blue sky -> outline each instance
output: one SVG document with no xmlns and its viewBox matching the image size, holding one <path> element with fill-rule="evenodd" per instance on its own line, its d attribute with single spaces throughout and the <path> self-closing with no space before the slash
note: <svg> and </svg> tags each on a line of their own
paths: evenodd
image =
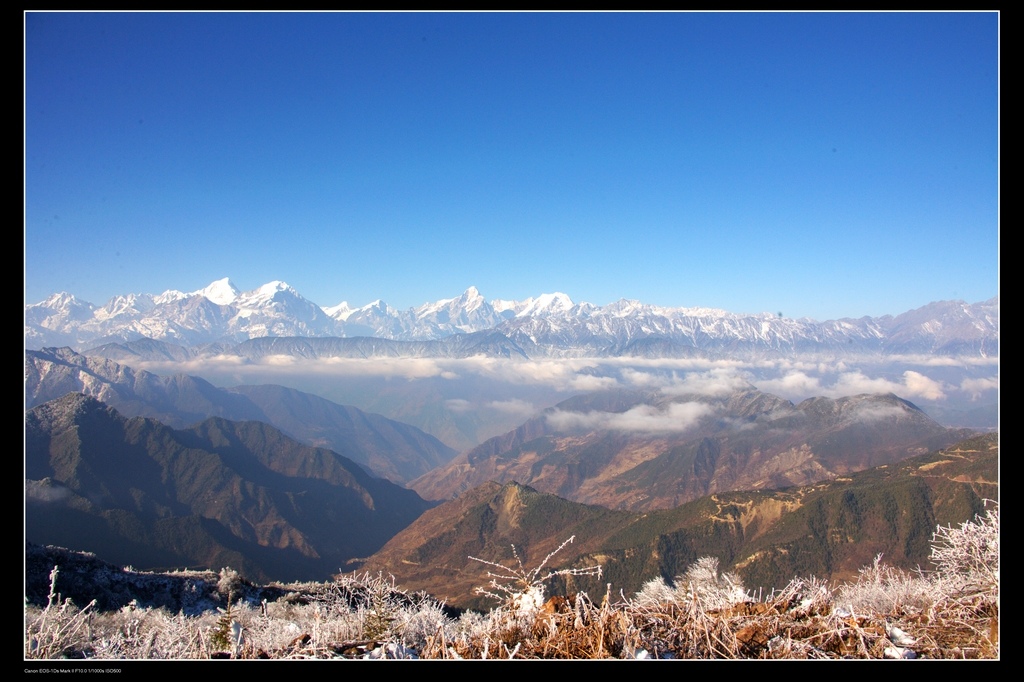
<svg viewBox="0 0 1024 682">
<path fill-rule="evenodd" d="M 283 279 L 315 303 L 363 305 L 379 297 L 397 309 L 457 295 L 473 284 L 488 298 L 520 299 L 555 290 L 600 305 L 625 297 L 665 306 L 710 306 L 740 313 L 773 312 L 824 319 L 893 314 L 943 299 L 985 300 L 998 293 L 998 13 L 612 13 L 606 14 L 96 13 L 27 13 L 25 17 L 25 300 L 30 304 L 62 290 L 99 305 L 115 294 L 197 289 L 226 276 L 243 290 Z"/>
</svg>

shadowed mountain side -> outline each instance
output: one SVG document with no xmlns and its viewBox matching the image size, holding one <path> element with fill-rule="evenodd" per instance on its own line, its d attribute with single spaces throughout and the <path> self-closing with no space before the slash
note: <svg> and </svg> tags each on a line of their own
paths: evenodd
<svg viewBox="0 0 1024 682">
<path fill-rule="evenodd" d="M 257 579 L 322 579 L 342 568 L 351 559 L 369 555 L 431 505 L 411 491 L 370 475 L 349 459 L 331 451 L 300 444 L 263 422 L 233 422 L 215 417 L 187 429 L 175 430 L 148 418 L 125 418 L 99 401 L 80 394 L 71 394 L 26 412 L 26 536 L 29 541 L 100 553 L 112 561 L 140 566 L 195 565 L 214 567 L 231 564 Z"/>
<path fill-rule="evenodd" d="M 500 482 L 514 481 L 578 502 L 639 511 L 670 508 L 712 493 L 746 489 L 773 489 L 816 482 L 944 447 L 973 433 L 941 427 L 912 404 L 892 394 L 810 399 L 798 404 L 750 388 L 719 396 L 647 394 L 621 391 L 595 393 L 568 399 L 507 434 L 491 439 L 410 483 L 425 499 L 448 499 L 489 480 Z"/>
<path fill-rule="evenodd" d="M 548 568 L 603 566 L 603 577 L 558 579 L 549 592 L 584 590 L 596 600 L 611 582 L 614 593 L 632 594 L 653 577 L 673 578 L 702 556 L 718 557 L 722 570 L 736 570 L 749 588 L 783 587 L 792 577 L 849 578 L 881 552 L 887 564 L 908 568 L 928 565 L 929 540 L 937 525 L 960 524 L 984 509 L 984 499 L 998 499 L 998 434 L 970 438 L 951 448 L 812 485 L 771 492 L 739 492 L 711 495 L 672 509 L 639 514 L 574 503 L 515 483 L 486 483 L 423 514 L 367 561 L 364 569 L 391 572 L 404 587 L 426 590 L 461 607 L 489 607 L 494 603 L 473 593 L 475 587 L 488 585 L 488 566 L 467 559 L 471 556 L 516 567 L 510 544 L 514 544 L 525 568 L 532 569 L 571 535 L 577 538 L 552 559 Z"/>
<path fill-rule="evenodd" d="M 414 427 L 299 391 L 278 386 L 243 386 L 230 389 L 221 389 L 200 378 L 182 374 L 164 377 L 96 357 L 86 357 L 66 348 L 26 352 L 26 405 L 32 407 L 72 392 L 80 392 L 103 401 L 128 417 L 151 417 L 178 429 L 210 417 L 220 417 L 236 421 L 259 421 L 268 423 L 300 441 L 337 452 L 364 466 L 377 475 L 398 483 L 404 483 L 450 460 L 456 452 L 434 437 Z"/>
</svg>

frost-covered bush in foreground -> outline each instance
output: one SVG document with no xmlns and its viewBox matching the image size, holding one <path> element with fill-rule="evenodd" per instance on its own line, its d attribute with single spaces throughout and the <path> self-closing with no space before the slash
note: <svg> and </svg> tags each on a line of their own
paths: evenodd
<svg viewBox="0 0 1024 682">
<path fill-rule="evenodd" d="M 985 516 L 977 516 L 974 521 L 964 523 L 958 528 L 939 526 L 933 538 L 930 559 L 936 565 L 939 578 L 947 590 L 954 590 L 961 595 L 998 595 L 999 587 L 999 520 L 998 507 L 992 502 L 992 508 L 986 510 Z"/>
<path fill-rule="evenodd" d="M 873 613 L 886 614 L 906 612 L 922 612 L 942 600 L 941 587 L 937 581 L 920 572 L 913 573 L 882 563 L 883 555 L 878 554 L 871 565 L 861 569 L 855 582 L 843 585 L 836 590 L 834 601 L 838 608 L 849 612 L 866 614 Z"/>
<path fill-rule="evenodd" d="M 702 557 L 689 567 L 684 574 L 675 578 L 672 585 L 667 584 L 659 577 L 648 581 L 633 600 L 639 604 L 678 603 L 697 602 L 704 610 L 717 610 L 748 600 L 741 578 L 735 573 L 719 573 L 719 559 L 712 557 Z"/>
<path fill-rule="evenodd" d="M 999 588 L 999 512 L 994 502 L 989 510 L 956 528 L 939 526 L 933 536 L 930 558 L 936 569 L 930 574 L 920 570 L 913 573 L 882 564 L 882 555 L 877 556 L 871 566 L 861 569 L 857 581 L 838 588 L 835 599 L 838 606 L 859 613 L 927 613 L 938 608 L 950 609 L 955 605 L 997 608 Z"/>
</svg>

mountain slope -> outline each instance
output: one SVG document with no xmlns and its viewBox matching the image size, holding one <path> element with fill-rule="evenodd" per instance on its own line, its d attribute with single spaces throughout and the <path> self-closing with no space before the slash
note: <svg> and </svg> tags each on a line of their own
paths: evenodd
<svg viewBox="0 0 1024 682">
<path fill-rule="evenodd" d="M 260 579 L 322 579 L 353 558 L 368 555 L 430 506 L 413 492 L 367 474 L 352 461 L 328 450 L 302 445 L 267 424 L 211 418 L 187 429 L 174 430 L 152 419 L 124 417 L 103 403 L 81 394 L 70 394 L 26 412 L 26 536 L 29 541 L 97 552 L 115 561 L 141 566 L 180 565 L 235 566 Z"/>
<path fill-rule="evenodd" d="M 511 545 L 529 567 L 535 565 L 573 534 L 577 540 L 559 561 L 573 558 L 600 549 L 602 539 L 622 530 L 633 518 L 632 514 L 596 506 L 578 504 L 511 482 L 503 485 L 488 482 L 451 501 L 426 512 L 413 524 L 397 535 L 367 561 L 364 569 L 394 574 L 400 584 L 424 590 L 454 606 L 485 609 L 495 605 L 473 595 L 474 587 L 487 585 L 487 566 L 468 559 L 473 556 L 487 561 L 508 563 L 512 557 Z"/>
<path fill-rule="evenodd" d="M 457 606 L 484 607 L 494 604 L 474 594 L 474 588 L 488 584 L 488 566 L 468 559 L 472 556 L 516 567 L 510 544 L 527 569 L 533 568 L 571 535 L 576 539 L 552 559 L 548 568 L 603 566 L 602 578 L 572 578 L 571 589 L 601 595 L 610 582 L 614 593 L 631 594 L 653 577 L 673 578 L 702 556 L 716 556 L 723 571 L 737 570 L 748 587 L 780 587 L 796 576 L 841 579 L 850 578 L 880 552 L 888 564 L 906 568 L 927 567 L 928 542 L 937 525 L 958 524 L 983 511 L 985 499 L 998 499 L 998 434 L 988 434 L 964 440 L 952 447 L 812 485 L 775 491 L 737 492 L 709 495 L 672 509 L 640 513 L 620 511 L 576 503 L 512 482 L 501 485 L 490 481 L 423 514 L 367 561 L 364 568 L 392 573 L 406 588 L 427 590 Z M 552 585 L 556 593 L 567 588 L 565 581 Z"/>
<path fill-rule="evenodd" d="M 456 452 L 435 438 L 411 426 L 295 390 L 277 386 L 247 386 L 223 390 L 202 379 L 182 374 L 163 377 L 100 358 L 80 355 L 68 348 L 26 351 L 26 407 L 32 407 L 70 392 L 81 392 L 105 402 L 127 416 L 142 416 L 157 419 L 171 426 L 182 427 L 213 416 L 234 420 L 263 421 L 308 444 L 331 449 L 357 462 L 376 474 L 401 484 L 448 461 Z"/>
</svg>

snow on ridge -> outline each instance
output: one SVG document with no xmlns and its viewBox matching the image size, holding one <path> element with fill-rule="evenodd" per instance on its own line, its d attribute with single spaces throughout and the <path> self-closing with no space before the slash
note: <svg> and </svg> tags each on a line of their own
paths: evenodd
<svg viewBox="0 0 1024 682">
<path fill-rule="evenodd" d="M 432 302 L 426 302 L 420 306 L 412 309 L 414 313 L 417 317 L 421 317 L 433 314 L 446 307 L 456 300 L 456 298 L 449 298 L 447 299 L 442 299 Z M 379 303 L 379 300 L 374 303 Z"/>
<path fill-rule="evenodd" d="M 521 302 L 505 299 L 494 299 L 490 301 L 491 307 L 498 313 L 509 311 L 515 312 L 516 307 Z"/>
<path fill-rule="evenodd" d="M 659 308 L 655 310 L 664 311 L 669 311 L 686 316 L 697 317 L 725 317 L 732 314 L 722 309 L 697 306 L 699 307 Z"/>
<path fill-rule="evenodd" d="M 169 289 L 164 292 L 153 297 L 153 300 L 155 304 L 159 305 L 184 299 L 189 297 L 189 294 L 187 294 L 178 290 Z M 193 295 L 199 294 L 199 292 L 195 292 Z"/>
<path fill-rule="evenodd" d="M 378 298 L 368 304 L 352 310 L 350 314 L 368 312 L 374 311 L 380 313 L 390 316 L 396 314 L 395 310 L 381 299 Z"/>
<path fill-rule="evenodd" d="M 340 303 L 334 306 L 327 307 L 322 309 L 327 316 L 337 320 L 344 321 L 356 310 L 352 308 L 347 301 L 341 301 Z"/>
</svg>

